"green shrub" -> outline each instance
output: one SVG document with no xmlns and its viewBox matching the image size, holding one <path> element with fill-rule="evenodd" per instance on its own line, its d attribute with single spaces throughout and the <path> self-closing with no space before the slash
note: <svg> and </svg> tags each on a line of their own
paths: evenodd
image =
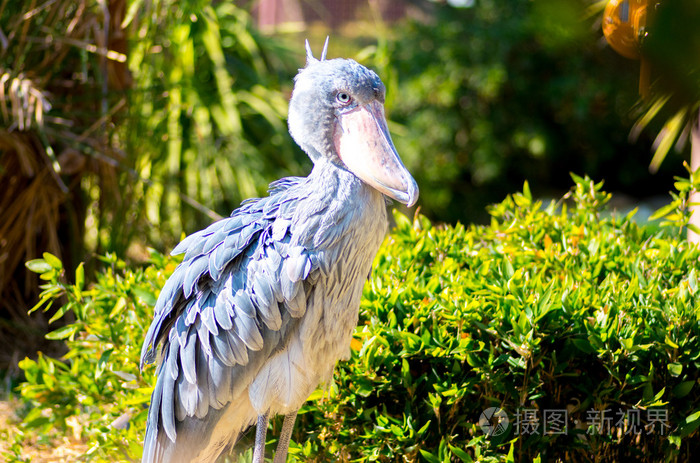
<svg viewBox="0 0 700 463">
<path fill-rule="evenodd" d="M 465 461 L 650 461 L 686 460 L 698 449 L 697 428 L 700 423 L 700 389 L 697 385 L 700 353 L 700 303 L 698 299 L 698 250 L 673 234 L 678 229 L 638 226 L 631 213 L 624 217 L 609 214 L 605 206 L 610 196 L 591 180 L 575 177 L 576 184 L 562 200 L 546 205 L 532 200 L 528 187 L 490 208 L 491 222 L 488 226 L 435 226 L 422 216 L 410 221 L 397 213 L 397 225 L 377 257 L 374 271 L 365 291 L 350 361 L 339 363 L 333 384 L 318 393 L 301 409 L 290 453 L 300 461 L 460 462 Z M 137 369 L 142 330 L 150 320 L 150 308 L 174 262 L 155 253 L 150 267 L 132 272 L 116 260 L 90 289 L 59 284 L 60 264 L 49 259 L 30 263 L 30 268 L 45 273 L 47 302 L 61 293 L 67 302 L 59 312 L 74 311 L 76 321 L 50 335 L 68 338 L 69 353 L 62 359 L 23 360 L 27 380 L 21 387 L 23 399 L 34 407 L 26 416 L 24 427 L 41 432 L 64 432 L 71 417 L 80 417 L 83 437 L 92 445 L 88 459 L 108 461 L 138 457 L 153 369 L 147 369 L 143 378 Z M 478 424 L 481 413 L 492 406 L 505 410 L 510 423 L 501 435 L 486 436 Z M 110 429 L 109 424 L 123 413 L 131 413 L 129 430 Z M 678 212 L 667 209 L 660 213 L 673 223 Z"/>
<path fill-rule="evenodd" d="M 77 434 L 91 445 L 85 458 L 98 461 L 130 460 L 140 456 L 145 427 L 146 411 L 155 378 L 151 370 L 141 375 L 138 362 L 143 335 L 149 324 L 157 295 L 178 261 L 153 252 L 150 267 L 134 270 L 126 268 L 125 263 L 112 255 L 103 258 L 107 270 L 97 274 L 95 283 L 86 289 L 82 265 L 74 272 L 75 284 L 66 284 L 62 262 L 48 253 L 43 258 L 28 262 L 27 267 L 45 280 L 41 300 L 32 310 L 42 307 L 48 311 L 54 302 L 60 301 L 62 305 L 52 318 L 52 322 L 71 313 L 72 321 L 47 335 L 48 339 L 65 340 L 69 352 L 58 360 L 39 353 L 36 361 L 26 358 L 19 363 L 27 379 L 19 388 L 28 410 L 23 420 L 23 427 L 42 435 L 44 441 L 67 434 Z"/>
</svg>

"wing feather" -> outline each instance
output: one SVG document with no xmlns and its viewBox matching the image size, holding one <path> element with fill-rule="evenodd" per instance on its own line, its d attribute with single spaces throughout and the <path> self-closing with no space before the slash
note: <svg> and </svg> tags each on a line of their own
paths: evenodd
<svg viewBox="0 0 700 463">
<path fill-rule="evenodd" d="M 181 367 L 183 375 L 187 381 L 192 384 L 196 384 L 196 366 L 195 359 L 196 335 L 197 337 L 196 331 L 192 325 L 188 333 L 186 344 L 180 346 L 180 351 Z"/>
<path fill-rule="evenodd" d="M 233 322 L 231 316 L 233 313 L 229 311 L 230 304 L 230 300 L 224 297 L 220 296 L 216 301 L 214 307 L 214 315 L 216 323 L 224 330 L 230 330 L 233 326 Z"/>
<path fill-rule="evenodd" d="M 306 294 L 303 281 L 319 269 L 312 250 L 299 243 L 290 245 L 296 206 L 294 194 L 289 191 L 305 179 L 292 178 L 278 181 L 270 186 L 271 196 L 247 202 L 229 217 L 187 237 L 173 250 L 173 254 L 185 254 L 184 258 L 164 287 L 154 309 L 154 319 L 145 337 L 142 353 L 142 364 L 153 362 L 158 344 L 163 343 L 163 355 L 149 413 L 146 449 L 152 457 L 173 452 L 176 435 L 209 415 L 220 416 L 229 403 L 237 401 L 236 395 L 246 391 L 256 373 L 242 369 L 254 362 L 257 369 L 285 338 L 290 321 L 302 316 L 306 309 Z"/>
</svg>

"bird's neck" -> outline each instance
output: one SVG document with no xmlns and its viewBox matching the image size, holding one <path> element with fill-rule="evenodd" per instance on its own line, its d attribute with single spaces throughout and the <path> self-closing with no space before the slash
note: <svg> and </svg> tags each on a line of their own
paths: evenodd
<svg viewBox="0 0 700 463">
<path fill-rule="evenodd" d="M 321 158 L 315 162 L 314 167 L 308 178 L 329 196 L 327 199 L 332 199 L 340 200 L 345 199 L 351 202 L 358 200 L 365 197 L 383 197 L 383 195 L 373 188 L 365 183 L 356 176 L 341 164 L 329 160 L 325 158 Z"/>
</svg>

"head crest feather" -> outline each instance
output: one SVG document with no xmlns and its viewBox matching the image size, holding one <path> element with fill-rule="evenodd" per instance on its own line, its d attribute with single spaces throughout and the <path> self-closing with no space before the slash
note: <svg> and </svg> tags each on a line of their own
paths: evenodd
<svg viewBox="0 0 700 463">
<path fill-rule="evenodd" d="M 315 58 L 313 55 L 308 39 L 305 41 L 305 45 L 307 62 L 307 66 L 312 63 L 318 62 L 326 60 L 327 53 L 329 40 L 329 36 L 327 36 L 324 45 L 320 58 L 320 60 Z"/>
</svg>

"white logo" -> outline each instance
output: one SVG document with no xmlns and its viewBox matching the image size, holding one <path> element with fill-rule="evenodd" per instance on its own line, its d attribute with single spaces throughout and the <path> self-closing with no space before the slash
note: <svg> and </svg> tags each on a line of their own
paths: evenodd
<svg viewBox="0 0 700 463">
<path fill-rule="evenodd" d="M 494 436 L 498 436 L 506 432 L 509 422 L 508 416 L 505 411 L 497 407 L 490 407 L 482 412 L 479 418 L 479 422 L 478 423 L 482 431 L 485 434 L 490 437 Z"/>
</svg>

